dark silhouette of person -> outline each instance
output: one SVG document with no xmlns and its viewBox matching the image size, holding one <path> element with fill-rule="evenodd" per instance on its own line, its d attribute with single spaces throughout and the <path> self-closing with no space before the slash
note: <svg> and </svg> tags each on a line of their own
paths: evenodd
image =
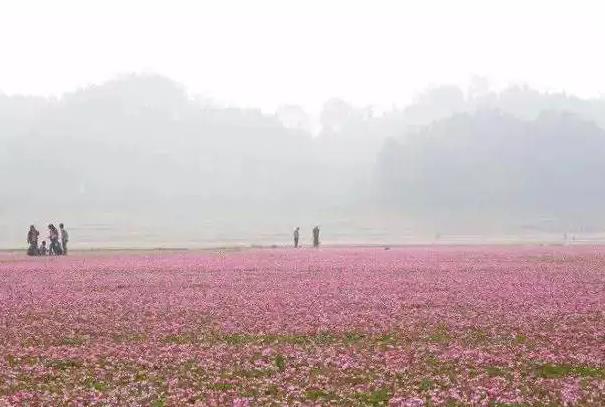
<svg viewBox="0 0 605 407">
<path fill-rule="evenodd" d="M 298 248 L 300 234 L 299 229 L 300 231 L 300 227 L 296 227 L 293 234 L 294 244 L 294 248 Z"/>
<path fill-rule="evenodd" d="M 46 245 L 46 241 L 42 241 L 41 245 L 39 249 L 38 254 L 41 256 L 46 256 L 48 251 Z"/>
<path fill-rule="evenodd" d="M 29 245 L 27 252 L 28 256 L 35 256 L 39 254 L 38 251 L 38 241 L 39 233 L 37 230 L 34 225 L 30 225 L 30 228 L 28 232 L 27 238 L 27 242 Z"/>
<path fill-rule="evenodd" d="M 315 226 L 313 229 L 313 247 L 315 247 L 315 248 L 319 247 L 319 235 L 320 231 L 319 226 Z"/>
<path fill-rule="evenodd" d="M 69 235 L 67 231 L 64 227 L 64 223 L 60 223 L 59 227 L 60 229 L 60 233 L 62 249 L 63 255 L 67 255 L 67 244 L 69 240 Z"/>
<path fill-rule="evenodd" d="M 62 251 L 61 247 L 59 243 L 59 233 L 55 226 L 53 224 L 49 224 L 48 226 L 49 232 L 49 238 L 50 242 L 49 249 L 49 255 L 61 255 Z"/>
</svg>

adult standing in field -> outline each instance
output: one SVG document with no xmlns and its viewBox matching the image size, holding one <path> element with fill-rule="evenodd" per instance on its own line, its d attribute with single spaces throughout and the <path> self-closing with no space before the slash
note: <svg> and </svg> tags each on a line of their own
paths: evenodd
<svg viewBox="0 0 605 407">
<path fill-rule="evenodd" d="M 49 255 L 61 255 L 62 253 L 61 247 L 59 243 L 59 233 L 55 226 L 53 224 L 49 224 L 48 226 L 49 232 L 49 238 L 50 242 L 49 249 Z"/>
<path fill-rule="evenodd" d="M 61 240 L 63 255 L 67 255 L 67 244 L 69 240 L 69 235 L 67 231 L 64 227 L 64 223 L 60 223 L 59 227 L 60 229 Z"/>
<path fill-rule="evenodd" d="M 294 244 L 294 248 L 298 248 L 300 233 L 299 234 L 300 227 L 296 227 L 293 234 Z"/>
<path fill-rule="evenodd" d="M 28 256 L 33 256 L 38 255 L 38 241 L 39 233 L 35 227 L 34 225 L 30 225 L 30 228 L 28 232 L 27 238 L 27 242 L 29 246 L 27 252 Z"/>
<path fill-rule="evenodd" d="M 315 248 L 319 247 L 319 235 L 320 231 L 319 226 L 315 226 L 313 229 L 313 247 L 315 247 Z"/>
</svg>

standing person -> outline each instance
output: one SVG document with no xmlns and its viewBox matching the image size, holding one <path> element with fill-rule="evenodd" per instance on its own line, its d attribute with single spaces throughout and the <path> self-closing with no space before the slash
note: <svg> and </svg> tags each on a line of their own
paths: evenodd
<svg viewBox="0 0 605 407">
<path fill-rule="evenodd" d="M 64 227 L 64 223 L 60 223 L 59 227 L 60 229 L 61 240 L 62 246 L 63 255 L 67 255 L 67 244 L 69 240 L 69 235 L 67 231 Z"/>
<path fill-rule="evenodd" d="M 299 240 L 299 231 L 300 227 L 296 227 L 293 234 L 294 242 L 294 248 L 298 248 Z"/>
<path fill-rule="evenodd" d="M 30 225 L 30 228 L 28 232 L 27 238 L 27 242 L 29 245 L 27 252 L 28 256 L 34 256 L 39 254 L 38 251 L 38 241 L 39 233 L 36 229 L 34 225 Z"/>
<path fill-rule="evenodd" d="M 62 254 L 61 247 L 59 243 L 59 233 L 55 226 L 53 224 L 49 224 L 48 226 L 49 232 L 49 238 L 50 242 L 49 249 L 49 255 L 60 255 Z"/>
<path fill-rule="evenodd" d="M 315 247 L 315 248 L 319 247 L 319 233 L 320 231 L 319 226 L 315 226 L 313 229 L 313 247 Z"/>
</svg>

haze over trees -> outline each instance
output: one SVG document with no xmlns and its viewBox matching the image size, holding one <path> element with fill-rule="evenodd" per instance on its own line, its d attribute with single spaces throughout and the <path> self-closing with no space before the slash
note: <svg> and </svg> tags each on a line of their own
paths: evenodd
<svg viewBox="0 0 605 407">
<path fill-rule="evenodd" d="M 128 75 L 54 98 L 0 95 L 0 225 L 11 232 L 0 243 L 5 246 L 20 241 L 24 223 L 57 215 L 85 225 L 129 219 L 131 231 L 164 222 L 194 239 L 201 228 L 207 241 L 245 233 L 247 241 L 255 241 L 254 234 L 281 227 L 287 236 L 291 225 L 314 221 L 330 224 L 334 236 L 356 233 L 361 241 L 396 218 L 422 228 L 463 233 L 469 231 L 520 230 L 527 225 L 540 229 L 540 219 L 552 219 L 551 231 L 600 230 L 605 224 L 602 209 L 605 205 L 605 99 L 584 100 L 570 95 L 538 92 L 528 87 L 512 87 L 495 92 L 481 79 L 474 80 L 467 92 L 451 85 L 428 89 L 407 107 L 378 112 L 370 106 L 354 106 L 342 99 L 327 100 L 318 118 L 313 118 L 297 105 L 285 105 L 270 115 L 259 110 L 223 106 L 189 95 L 182 85 L 157 75 Z"/>
</svg>

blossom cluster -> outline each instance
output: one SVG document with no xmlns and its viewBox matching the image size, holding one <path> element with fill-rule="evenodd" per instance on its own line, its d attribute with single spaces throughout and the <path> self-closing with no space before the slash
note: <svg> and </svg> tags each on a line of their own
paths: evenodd
<svg viewBox="0 0 605 407">
<path fill-rule="evenodd" d="M 220 252 L 78 255 L 63 257 L 32 258 L 0 253 L 0 405 L 208 405 L 212 406 L 297 405 L 380 405 L 403 406 L 448 405 L 605 405 L 605 247 L 572 246 L 433 247 L 381 248 L 264 249 Z"/>
</svg>

